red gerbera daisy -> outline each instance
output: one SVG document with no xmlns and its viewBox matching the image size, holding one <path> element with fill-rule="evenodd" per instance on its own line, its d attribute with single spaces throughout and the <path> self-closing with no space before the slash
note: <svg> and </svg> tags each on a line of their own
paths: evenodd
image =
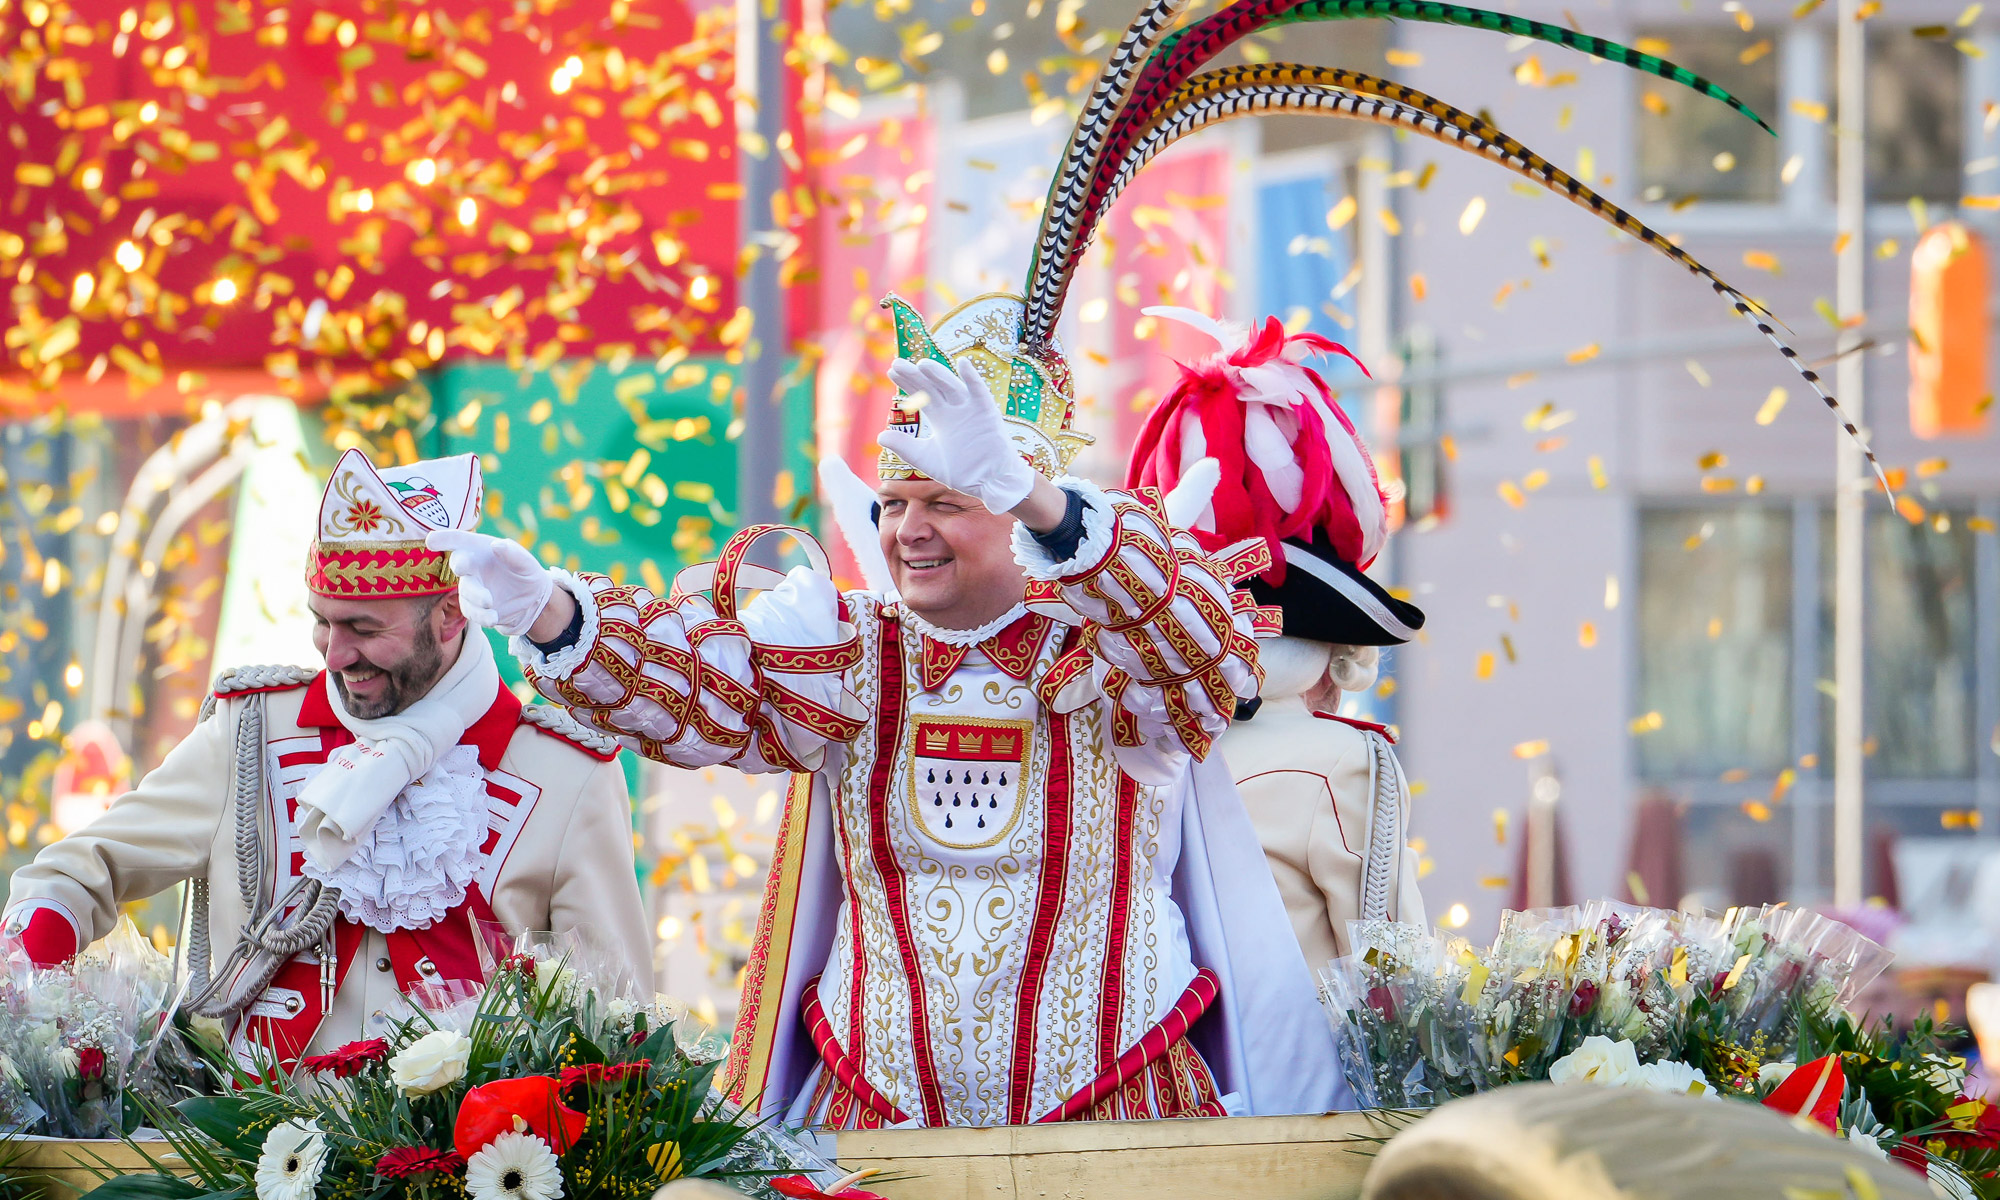
<svg viewBox="0 0 2000 1200">
<path fill-rule="evenodd" d="M 434 1172 L 457 1172 L 465 1166 L 465 1160 L 454 1152 L 419 1146 L 403 1146 L 388 1151 L 376 1165 L 375 1174 L 383 1178 L 399 1178 Z"/>
<path fill-rule="evenodd" d="M 302 1061 L 303 1067 L 317 1074 L 331 1073 L 337 1078 L 346 1078 L 358 1074 L 365 1066 L 386 1061 L 389 1049 L 385 1039 L 370 1039 L 345 1044 L 326 1054 L 305 1057 Z"/>
</svg>

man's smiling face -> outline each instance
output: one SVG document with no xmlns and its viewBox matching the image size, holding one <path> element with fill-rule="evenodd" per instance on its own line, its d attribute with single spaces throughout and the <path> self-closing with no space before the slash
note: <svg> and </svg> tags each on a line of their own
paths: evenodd
<svg viewBox="0 0 2000 1200">
<path fill-rule="evenodd" d="M 884 481 L 878 490 L 880 543 L 902 601 L 912 611 L 940 628 L 967 629 L 986 624 L 1020 601 L 1025 593 L 1025 577 L 1011 550 L 1013 516 L 989 512 L 978 500 L 927 479 Z"/>
<path fill-rule="evenodd" d="M 347 714 L 357 718 L 374 719 L 398 713 L 425 695 L 455 660 L 466 625 L 455 591 L 432 597 L 356 600 L 314 594 L 308 602 L 315 619 L 313 642 L 324 658 Z"/>
</svg>

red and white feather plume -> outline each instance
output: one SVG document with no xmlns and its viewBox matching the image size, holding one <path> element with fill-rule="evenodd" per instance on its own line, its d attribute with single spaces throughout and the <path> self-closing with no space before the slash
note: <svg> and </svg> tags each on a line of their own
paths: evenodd
<svg viewBox="0 0 2000 1200">
<path fill-rule="evenodd" d="M 1303 361 L 1313 355 L 1341 355 L 1366 368 L 1346 347 L 1315 333 L 1287 334 L 1278 318 L 1271 317 L 1254 333 L 1181 307 L 1150 307 L 1145 314 L 1178 321 L 1216 338 L 1220 352 L 1181 368 L 1181 378 L 1172 393 L 1152 411 L 1139 436 L 1128 465 L 1126 484 L 1170 491 L 1205 457 L 1216 459 L 1221 472 L 1208 507 L 1186 527 L 1211 551 L 1256 536 L 1269 542 L 1275 565 L 1266 577 L 1276 585 L 1285 581 L 1285 556 L 1279 541 L 1292 537 L 1309 540 L 1321 528 L 1341 557 L 1364 569 L 1378 554 L 1388 535 L 1388 507 L 1370 453 L 1323 378 Z"/>
</svg>

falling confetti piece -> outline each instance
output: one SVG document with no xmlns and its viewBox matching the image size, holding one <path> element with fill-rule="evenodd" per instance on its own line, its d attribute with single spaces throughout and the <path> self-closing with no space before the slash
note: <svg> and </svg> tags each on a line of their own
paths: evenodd
<svg viewBox="0 0 2000 1200">
<path fill-rule="evenodd" d="M 1752 250 L 1743 253 L 1743 262 L 1746 267 L 1765 271 L 1775 274 L 1781 273 L 1780 263 L 1776 255 L 1765 251 Z"/>
<path fill-rule="evenodd" d="M 1597 490 L 1605 490 L 1608 486 L 1608 478 L 1601 456 L 1593 455 L 1587 459 L 1587 467 L 1593 488 Z"/>
<path fill-rule="evenodd" d="M 1958 829 L 1978 830 L 1981 825 L 1981 814 L 1975 810 L 1945 810 L 1941 815 L 1941 826 L 1947 830 Z"/>
<path fill-rule="evenodd" d="M 1456 461 L 1458 457 L 1458 450 L 1455 438 L 1449 434 L 1443 434 L 1438 438 L 1439 449 L 1448 461 Z"/>
<path fill-rule="evenodd" d="M 1746 65 L 1752 64 L 1770 53 L 1774 47 L 1774 43 L 1770 38 L 1760 40 L 1739 53 L 1739 63 Z"/>
<path fill-rule="evenodd" d="M 1421 53 L 1401 48 L 1390 48 L 1385 53 L 1385 59 L 1389 65 L 1399 67 L 1412 68 L 1421 66 L 1425 60 Z"/>
<path fill-rule="evenodd" d="M 1350 195 L 1342 197 L 1327 214 L 1326 223 L 1330 230 L 1337 231 L 1344 227 L 1356 215 L 1358 208 L 1355 198 Z"/>
<path fill-rule="evenodd" d="M 1804 158 L 1800 155 L 1792 155 L 1786 162 L 1781 170 L 1780 179 L 1782 184 L 1788 186 L 1795 182 L 1802 171 L 1804 166 Z"/>
<path fill-rule="evenodd" d="M 1727 465 L 1728 461 L 1727 455 L 1720 451 L 1710 451 L 1700 456 L 1697 460 L 1698 468 L 1703 471 L 1711 471 Z"/>
<path fill-rule="evenodd" d="M 1480 680 L 1487 680 L 1493 676 L 1496 665 L 1495 655 L 1490 651 L 1483 651 L 1477 656 L 1475 671 L 1476 678 Z"/>
<path fill-rule="evenodd" d="M 1895 511 L 1911 525 L 1921 525 L 1927 516 L 1924 506 L 1908 494 L 1896 497 Z"/>
<path fill-rule="evenodd" d="M 1776 420 L 1788 401 L 1788 392 L 1784 386 L 1774 386 L 1760 406 L 1755 416 L 1756 423 L 1761 426 L 1769 426 Z"/>
<path fill-rule="evenodd" d="M 1929 479 L 1943 473 L 1949 469 L 1949 461 L 1943 458 L 1930 458 L 1918 462 L 1915 467 L 1916 477 L 1920 479 Z"/>
<path fill-rule="evenodd" d="M 1670 111 L 1670 104 L 1660 92 L 1648 90 L 1642 94 L 1642 105 L 1648 112 L 1658 116 L 1667 116 Z"/>
<path fill-rule="evenodd" d="M 1427 293 L 1427 282 L 1424 273 L 1412 273 L 1409 279 L 1409 284 L 1413 299 L 1418 302 L 1425 301 Z"/>
<path fill-rule="evenodd" d="M 1512 480 L 1503 480 L 1497 486 L 1497 491 L 1500 497 L 1511 507 L 1518 509 L 1523 508 L 1526 502 L 1526 497 L 1519 486 Z"/>
<path fill-rule="evenodd" d="M 1495 890 L 1504 889 L 1510 886 L 1512 881 L 1510 877 L 1505 875 L 1490 875 L 1480 878 L 1480 885 L 1484 888 Z M 1518 1052 L 1515 1050 L 1509 1050 L 1510 1055 Z"/>
<path fill-rule="evenodd" d="M 1693 359 L 1687 359 L 1684 365 L 1691 377 L 1701 386 L 1705 388 L 1711 386 L 1712 380 L 1705 368 L 1697 361 Z"/>
<path fill-rule="evenodd" d="M 1724 628 L 1721 618 L 1717 617 L 1711 617 L 1706 626 L 1706 635 L 1711 640 L 1716 640 L 1720 638 Z"/>
<path fill-rule="evenodd" d="M 1530 759 L 1544 755 L 1548 753 L 1550 745 L 1546 739 L 1521 742 L 1515 745 L 1512 750 L 1513 755 L 1518 759 Z"/>
<path fill-rule="evenodd" d="M 1598 635 L 1595 623 L 1590 621 L 1585 621 L 1580 624 L 1578 638 L 1580 648 L 1589 649 L 1597 645 Z"/>
<path fill-rule="evenodd" d="M 1712 160 L 1712 166 L 1719 173 L 1729 173 L 1735 168 L 1737 160 L 1735 155 L 1728 151 L 1723 151 L 1716 154 Z"/>
<path fill-rule="evenodd" d="M 1510 815 L 1506 809 L 1497 808 L 1491 813 L 1496 845 L 1505 845 L 1508 831 Z"/>
<path fill-rule="evenodd" d="M 1523 428 L 1531 432 L 1541 429 L 1544 422 L 1556 411 L 1553 401 L 1546 401 L 1523 417 Z"/>
<path fill-rule="evenodd" d="M 1502 650 L 1509 664 L 1515 664 L 1518 660 L 1514 644 L 1510 635 L 1502 634 L 1500 640 Z"/>
<path fill-rule="evenodd" d="M 1402 226 L 1400 220 L 1391 208 L 1384 206 L 1378 210 L 1377 217 L 1378 221 L 1384 230 L 1391 236 L 1397 236 L 1402 232 Z"/>
<path fill-rule="evenodd" d="M 1628 723 L 1628 731 L 1634 735 L 1641 735 L 1657 731 L 1664 726 L 1664 719 L 1661 713 L 1657 711 L 1651 711 L 1641 716 L 1636 718 Z"/>
<path fill-rule="evenodd" d="M 1886 238 L 1876 247 L 1875 256 L 1879 259 L 1886 259 L 1895 257 L 1900 251 L 1900 242 L 1894 238 Z"/>
<path fill-rule="evenodd" d="M 1607 611 L 1618 609 L 1620 601 L 1620 588 L 1619 581 L 1616 575 L 1606 575 L 1603 603 L 1604 607 Z"/>
<path fill-rule="evenodd" d="M 1600 352 L 1599 344 L 1593 342 L 1570 352 L 1566 355 L 1566 359 L 1569 363 L 1578 364 L 1597 358 Z"/>
<path fill-rule="evenodd" d="M 1461 234 L 1469 236 L 1475 231 L 1486 212 L 1487 203 L 1483 196 L 1474 195 L 1467 203 L 1458 220 L 1458 228 Z"/>
<path fill-rule="evenodd" d="M 1531 492 L 1536 491 L 1546 485 L 1550 477 L 1547 469 L 1537 468 L 1528 473 L 1522 480 L 1522 486 L 1525 491 Z"/>
<path fill-rule="evenodd" d="M 1829 117 L 1829 109 L 1825 103 L 1794 97 L 1789 106 L 1791 111 L 1816 123 L 1824 124 Z"/>
<path fill-rule="evenodd" d="M 1760 823 L 1768 821 L 1771 815 L 1771 808 L 1762 801 L 1752 799 L 1743 801 L 1740 807 L 1742 812 L 1752 820 Z"/>
<path fill-rule="evenodd" d="M 2000 209 L 2000 195 L 1967 195 L 1960 198 L 1959 202 L 1961 206 L 1973 209 L 1990 211 Z"/>
<path fill-rule="evenodd" d="M 1774 805 L 1781 803 L 1785 798 L 1796 781 L 1796 771 L 1792 768 L 1788 767 L 1781 770 L 1774 781 L 1768 802 Z"/>
</svg>

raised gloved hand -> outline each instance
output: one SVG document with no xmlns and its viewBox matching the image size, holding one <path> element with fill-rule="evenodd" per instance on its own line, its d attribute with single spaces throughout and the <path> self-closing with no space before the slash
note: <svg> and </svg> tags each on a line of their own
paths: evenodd
<svg viewBox="0 0 2000 1200">
<path fill-rule="evenodd" d="M 1008 513 L 1030 494 L 1037 476 L 1007 433 L 1003 417 L 983 379 L 969 361 L 959 363 L 957 372 L 935 360 L 897 360 L 889 367 L 888 376 L 908 395 L 926 394 L 930 399 L 921 411 L 925 434 L 919 437 L 897 430 L 884 431 L 879 440 L 881 446 L 939 484 L 975 497 L 994 513 Z"/>
<path fill-rule="evenodd" d="M 526 548 L 511 540 L 462 530 L 442 530 L 429 533 L 425 543 L 431 550 L 449 553 L 451 570 L 459 576 L 460 605 L 467 619 L 508 636 L 526 633 L 547 606 L 555 585 L 554 576 Z"/>
</svg>

